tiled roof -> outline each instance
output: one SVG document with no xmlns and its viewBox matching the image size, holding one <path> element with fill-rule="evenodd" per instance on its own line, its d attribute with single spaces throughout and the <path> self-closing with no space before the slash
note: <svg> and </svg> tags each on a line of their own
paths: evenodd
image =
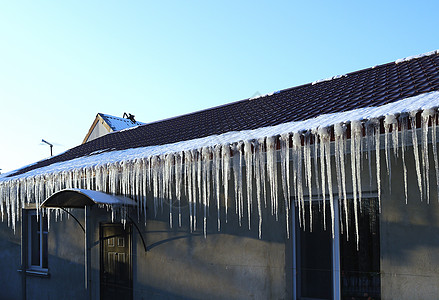
<svg viewBox="0 0 439 300">
<path fill-rule="evenodd" d="M 71 149 L 57 156 L 37 163 L 22 169 L 10 176 L 21 174 L 34 169 L 88 155 L 94 152 L 110 149 L 108 151 L 167 144 L 234 131 L 238 131 L 270 126 L 292 121 L 300 121 L 308 119 L 324 114 L 347 111 L 359 108 L 378 106 L 432 91 L 439 91 L 439 54 L 437 51 L 432 54 L 411 59 L 386 64 L 354 72 L 336 78 L 303 85 L 287 89 L 265 96 L 253 99 L 247 99 L 221 106 L 165 120 L 143 125 L 133 129 L 111 133 Z"/>
</svg>

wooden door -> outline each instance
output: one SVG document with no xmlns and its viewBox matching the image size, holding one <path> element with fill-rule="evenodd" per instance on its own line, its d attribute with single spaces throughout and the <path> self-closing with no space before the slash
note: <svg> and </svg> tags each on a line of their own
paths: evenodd
<svg viewBox="0 0 439 300">
<path fill-rule="evenodd" d="M 114 299 L 132 299 L 132 265 L 131 226 L 127 224 L 125 227 L 121 224 L 115 224 L 101 224 L 100 229 L 100 248 L 101 252 L 100 267 L 100 295 L 101 299 L 109 300 Z"/>
</svg>

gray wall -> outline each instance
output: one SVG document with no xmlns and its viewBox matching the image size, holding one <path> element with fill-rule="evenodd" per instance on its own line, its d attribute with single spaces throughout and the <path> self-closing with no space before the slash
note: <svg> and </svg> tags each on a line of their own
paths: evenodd
<svg viewBox="0 0 439 300">
<path fill-rule="evenodd" d="M 0 222 L 0 299 L 20 299 L 21 295 L 21 278 L 20 273 L 16 270 L 19 270 L 21 265 L 21 250 L 20 244 L 21 228 L 17 228 L 15 235 L 12 229 L 7 226 L 7 222 L 5 218 L 4 222 Z"/>
<path fill-rule="evenodd" d="M 43 277 L 31 274 L 27 274 L 26 279 L 26 289 L 27 299 L 80 299 L 85 297 L 84 284 L 84 236 L 82 231 L 72 218 L 64 218 L 63 222 L 51 222 L 48 238 L 48 257 L 49 277 Z M 18 228 L 15 234 L 11 228 L 7 226 L 7 222 L 0 222 L 0 291 L 0 299 L 22 299 L 23 286 L 22 277 L 22 272 L 18 272 L 21 267 L 21 222 L 17 223 Z M 76 210 L 73 212 L 83 223 L 83 212 Z"/>
<path fill-rule="evenodd" d="M 383 192 L 381 224 L 381 241 L 382 299 L 437 299 L 439 294 L 439 206 L 437 192 L 436 178 L 434 168 L 434 161 L 430 159 L 430 204 L 426 203 L 425 195 L 422 203 L 420 199 L 412 150 L 407 152 L 407 165 L 409 186 L 408 193 L 408 203 L 405 205 L 405 198 L 403 180 L 403 170 L 400 164 L 392 164 L 392 174 L 393 184 L 390 191 L 386 182 Z M 432 154 L 430 150 L 430 158 L 432 158 Z"/>
</svg>

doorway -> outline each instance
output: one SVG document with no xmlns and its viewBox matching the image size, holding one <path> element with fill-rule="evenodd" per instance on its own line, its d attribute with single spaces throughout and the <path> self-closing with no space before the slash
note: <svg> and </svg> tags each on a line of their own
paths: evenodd
<svg viewBox="0 0 439 300">
<path fill-rule="evenodd" d="M 125 225 L 118 223 L 112 223 L 108 224 L 100 224 L 100 299 L 112 300 L 113 299 L 132 299 L 132 234 L 131 225 L 127 224 Z"/>
</svg>

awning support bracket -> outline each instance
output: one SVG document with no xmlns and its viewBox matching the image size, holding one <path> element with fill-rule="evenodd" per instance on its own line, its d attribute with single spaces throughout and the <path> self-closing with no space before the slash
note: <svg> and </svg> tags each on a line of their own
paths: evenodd
<svg viewBox="0 0 439 300">
<path fill-rule="evenodd" d="M 85 234 L 85 228 L 83 226 L 75 216 L 63 207 L 58 207 L 61 209 L 72 217 L 79 225 L 82 229 Z"/>
<path fill-rule="evenodd" d="M 146 252 L 148 251 L 147 248 L 145 241 L 141 232 L 140 231 L 140 230 L 135 221 L 128 215 L 127 216 L 128 218 L 132 223 L 136 229 L 139 234 L 143 244 L 145 251 Z"/>
</svg>

